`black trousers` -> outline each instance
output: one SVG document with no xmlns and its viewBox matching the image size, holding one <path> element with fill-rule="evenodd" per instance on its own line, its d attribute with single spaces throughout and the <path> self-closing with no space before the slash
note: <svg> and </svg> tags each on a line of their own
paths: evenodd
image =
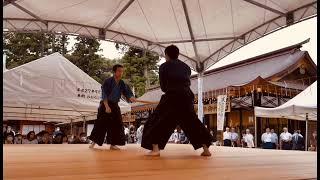
<svg viewBox="0 0 320 180">
<path fill-rule="evenodd" d="M 230 139 L 225 139 L 224 142 L 224 144 L 222 145 L 226 146 L 230 146 L 231 148 L 231 140 Z"/>
<path fill-rule="evenodd" d="M 292 147 L 290 142 L 287 142 L 283 141 L 282 144 L 282 149 L 285 150 L 292 150 Z"/>
<path fill-rule="evenodd" d="M 265 142 L 264 144 L 263 142 L 263 149 L 275 149 L 273 147 L 273 143 L 269 142 Z"/>
<path fill-rule="evenodd" d="M 210 146 L 213 138 L 207 128 L 201 122 L 198 118 L 196 113 L 195 113 L 193 101 L 194 100 L 194 96 L 191 90 L 188 87 L 187 89 L 175 92 L 166 93 L 162 96 L 158 105 L 145 124 L 144 127 L 141 146 L 146 149 L 153 150 L 152 144 L 158 144 L 159 149 L 164 149 L 170 137 L 177 125 L 181 127 L 185 134 L 188 139 L 195 149 L 201 148 L 203 144 Z"/>
<path fill-rule="evenodd" d="M 101 147 L 103 143 L 105 138 L 106 132 L 107 134 L 107 144 L 116 145 L 125 145 L 125 141 L 124 128 L 120 109 L 118 105 L 118 103 L 114 103 L 108 102 L 108 104 L 111 110 L 111 113 L 106 113 L 105 111 L 105 107 L 103 101 L 101 101 L 98 110 L 97 120 L 95 122 L 93 129 L 89 138 L 89 139 L 93 141 Z"/>
</svg>

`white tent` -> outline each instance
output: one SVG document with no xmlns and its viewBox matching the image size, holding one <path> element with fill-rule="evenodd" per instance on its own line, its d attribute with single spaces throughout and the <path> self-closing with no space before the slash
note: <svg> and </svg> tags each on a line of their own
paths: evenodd
<svg viewBox="0 0 320 180">
<path fill-rule="evenodd" d="M 53 53 L 53 54 L 9 70 L 3 73 L 4 77 L 4 85 L 3 116 L 3 120 L 22 120 L 45 121 L 64 122 L 79 121 L 96 119 L 96 115 L 101 95 L 101 85 L 96 81 L 73 64 L 68 60 L 58 53 Z M 122 113 L 126 113 L 131 111 L 130 105 L 122 100 L 119 103 Z"/>
<path fill-rule="evenodd" d="M 317 81 L 314 83 L 299 94 L 287 102 L 278 107 L 274 108 L 270 108 L 256 107 L 254 108 L 254 112 L 256 117 L 282 118 L 292 119 L 297 120 L 306 120 L 306 115 L 308 112 L 308 119 L 311 120 L 317 120 Z"/>
<path fill-rule="evenodd" d="M 316 16 L 317 12 L 317 0 L 283 0 L 279 1 L 263 0 L 163 0 L 94 0 L 87 1 L 79 0 L 43 0 L 39 1 L 31 0 L 4 0 L 3 7 L 4 12 L 3 25 L 4 31 L 29 32 L 45 32 L 78 35 L 123 43 L 129 45 L 153 51 L 163 56 L 165 47 L 171 44 L 177 45 L 180 50 L 180 59 L 185 62 L 192 68 L 197 71 L 199 76 L 198 87 L 198 117 L 202 120 L 202 76 L 204 71 L 234 51 L 254 41 L 271 33 L 291 25 Z"/>
</svg>

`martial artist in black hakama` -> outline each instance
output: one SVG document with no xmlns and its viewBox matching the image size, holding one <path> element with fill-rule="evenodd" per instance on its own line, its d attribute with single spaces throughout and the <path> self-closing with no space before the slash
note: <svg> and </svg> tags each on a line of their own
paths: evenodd
<svg viewBox="0 0 320 180">
<path fill-rule="evenodd" d="M 195 150 L 204 146 L 205 145 L 208 149 L 211 144 L 213 138 L 207 128 L 202 124 L 194 110 L 194 95 L 190 88 L 190 80 L 191 70 L 188 65 L 176 58 L 170 58 L 168 55 L 169 60 L 168 60 L 160 66 L 159 75 L 161 90 L 166 94 L 163 94 L 158 105 L 144 126 L 142 141 L 141 145 L 142 147 L 150 150 L 154 150 L 153 145 L 157 144 L 160 150 L 164 149 L 170 137 L 177 125 L 181 127 L 188 139 L 189 139 Z M 155 155 L 160 155 L 160 152 Z M 210 154 L 207 150 L 207 155 Z"/>
<path fill-rule="evenodd" d="M 92 147 L 97 143 L 100 147 L 104 143 L 106 132 L 107 134 L 107 144 L 111 144 L 111 150 L 113 146 L 117 150 L 116 145 L 125 145 L 125 139 L 124 128 L 120 108 L 118 104 L 122 93 L 127 99 L 134 100 L 132 91 L 130 89 L 121 78 L 117 83 L 115 77 L 110 77 L 103 82 L 102 89 L 102 99 L 99 106 L 98 110 L 97 119 L 95 122 L 94 127 L 89 138 L 93 142 Z M 106 111 L 106 109 L 104 101 L 108 103 L 109 108 L 111 109 L 111 113 Z"/>
</svg>

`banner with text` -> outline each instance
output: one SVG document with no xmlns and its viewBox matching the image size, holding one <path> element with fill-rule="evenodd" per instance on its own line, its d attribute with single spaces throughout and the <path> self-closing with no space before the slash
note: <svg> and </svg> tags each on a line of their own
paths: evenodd
<svg viewBox="0 0 320 180">
<path fill-rule="evenodd" d="M 224 124 L 225 113 L 227 97 L 226 95 L 219 95 L 217 99 L 217 130 L 220 131 L 218 130 L 223 130 Z"/>
</svg>

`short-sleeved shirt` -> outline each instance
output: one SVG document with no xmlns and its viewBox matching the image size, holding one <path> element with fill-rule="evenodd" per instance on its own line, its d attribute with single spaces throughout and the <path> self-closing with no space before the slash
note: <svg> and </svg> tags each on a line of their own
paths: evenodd
<svg viewBox="0 0 320 180">
<path fill-rule="evenodd" d="M 118 103 L 120 100 L 122 94 L 128 99 L 134 96 L 131 90 L 128 85 L 125 84 L 123 80 L 120 80 L 117 85 L 115 78 L 114 77 L 110 77 L 105 80 L 101 88 L 102 90 L 102 100 L 107 100 L 114 103 Z"/>
<path fill-rule="evenodd" d="M 280 140 L 285 141 L 291 141 L 292 139 L 292 134 L 288 132 L 284 133 L 286 132 L 284 132 L 280 134 Z"/>
</svg>

